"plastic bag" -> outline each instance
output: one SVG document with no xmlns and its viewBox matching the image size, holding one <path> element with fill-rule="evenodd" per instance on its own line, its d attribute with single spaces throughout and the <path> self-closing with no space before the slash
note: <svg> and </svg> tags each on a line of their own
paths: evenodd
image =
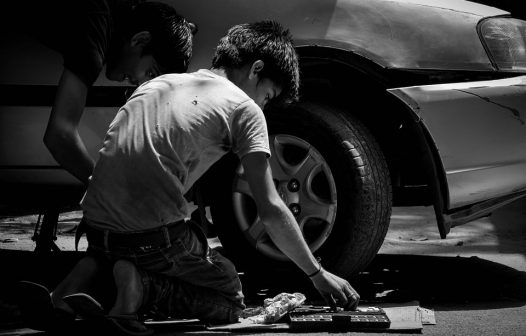
<svg viewBox="0 0 526 336">
<path fill-rule="evenodd" d="M 298 293 L 288 294 L 290 293 L 282 293 L 272 298 L 268 298 L 264 300 L 264 307 L 252 308 L 252 312 L 259 312 L 257 315 L 248 317 L 248 319 L 257 324 L 264 324 L 273 323 L 277 321 L 286 314 L 294 309 L 304 303 L 306 299 L 305 295 Z"/>
</svg>

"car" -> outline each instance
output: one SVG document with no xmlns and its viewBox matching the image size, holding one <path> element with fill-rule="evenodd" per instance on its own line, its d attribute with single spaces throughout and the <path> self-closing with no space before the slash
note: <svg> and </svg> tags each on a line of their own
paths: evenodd
<svg viewBox="0 0 526 336">
<path fill-rule="evenodd" d="M 190 70 L 209 67 L 217 40 L 234 24 L 272 18 L 291 30 L 300 59 L 302 82 L 299 101 L 288 106 L 272 105 L 266 109 L 272 151 L 271 164 L 276 188 L 295 216 L 308 245 L 326 268 L 345 277 L 350 277 L 365 268 L 377 253 L 387 233 L 392 206 L 434 206 L 440 236 L 445 239 L 451 228 L 489 214 L 496 209 L 526 195 L 526 22 L 512 17 L 509 12 L 469 1 L 451 0 L 314 0 L 194 1 L 166 0 L 198 27 Z M 0 178 L 3 202 L 35 204 L 47 210 L 77 202 L 82 192 L 80 184 L 56 164 L 41 142 L 61 67 L 59 57 L 43 47 L 14 34 L 2 34 L 1 83 L 4 94 L 0 108 Z M 227 254 L 241 269 L 251 267 L 268 268 L 287 263 L 286 258 L 265 233 L 239 161 L 228 154 L 199 181 L 200 201 Z M 88 97 L 88 106 L 81 122 L 81 135 L 95 158 L 107 127 L 129 88 L 109 82 L 101 76 Z"/>
</svg>

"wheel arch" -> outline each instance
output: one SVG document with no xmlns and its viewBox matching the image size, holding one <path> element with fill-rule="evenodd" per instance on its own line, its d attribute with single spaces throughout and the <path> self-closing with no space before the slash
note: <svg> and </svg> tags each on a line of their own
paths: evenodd
<svg viewBox="0 0 526 336">
<path fill-rule="evenodd" d="M 391 76 L 393 70 L 384 67 L 365 57 L 345 50 L 316 46 L 298 47 L 300 60 L 302 83 L 300 93 L 300 100 L 311 100 L 321 104 L 326 104 L 339 106 L 359 120 L 368 128 L 378 142 L 387 160 L 393 186 L 393 205 L 403 206 L 422 205 L 434 205 L 436 211 L 443 211 L 441 204 L 448 204 L 444 198 L 447 193 L 442 192 L 447 185 L 439 159 L 436 146 L 430 142 L 431 138 L 418 116 L 399 99 L 386 91 L 393 83 Z"/>
</svg>

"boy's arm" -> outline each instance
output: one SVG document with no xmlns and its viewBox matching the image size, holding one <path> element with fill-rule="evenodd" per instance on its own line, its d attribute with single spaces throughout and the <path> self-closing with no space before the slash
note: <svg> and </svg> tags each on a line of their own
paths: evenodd
<svg viewBox="0 0 526 336">
<path fill-rule="evenodd" d="M 64 69 L 60 80 L 55 99 L 44 137 L 44 143 L 55 159 L 60 165 L 86 185 L 94 167 L 94 161 L 89 155 L 85 146 L 78 132 L 78 126 L 85 106 L 88 88 L 86 84 L 76 75 L 68 69 Z"/>
<path fill-rule="evenodd" d="M 242 163 L 251 191 L 257 206 L 259 216 L 267 232 L 276 246 L 307 274 L 314 274 L 320 267 L 309 249 L 300 231 L 297 223 L 293 215 L 278 194 L 273 181 L 271 170 L 266 154 L 261 151 L 243 156 Z M 359 302 L 359 296 L 347 281 L 327 271 L 322 270 L 312 277 L 313 284 L 331 307 L 335 307 L 337 302 L 354 310 Z"/>
</svg>

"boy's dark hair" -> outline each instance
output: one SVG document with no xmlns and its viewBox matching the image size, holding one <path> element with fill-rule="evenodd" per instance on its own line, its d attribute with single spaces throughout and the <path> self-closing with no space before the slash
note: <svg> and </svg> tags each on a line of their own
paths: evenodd
<svg viewBox="0 0 526 336">
<path fill-rule="evenodd" d="M 259 77 L 271 79 L 282 87 L 282 92 L 280 95 L 280 100 L 297 100 L 299 85 L 299 71 L 298 58 L 294 48 L 291 34 L 278 23 L 274 21 L 267 20 L 254 23 L 241 24 L 230 28 L 226 36 L 221 39 L 216 49 L 212 64 L 213 68 L 238 68 L 246 64 L 261 60 L 264 62 L 264 66 Z"/>
<path fill-rule="evenodd" d="M 128 22 L 128 34 L 132 36 L 137 33 L 142 31 L 146 31 L 150 32 L 152 38 L 149 44 L 144 48 L 143 53 L 152 55 L 156 61 L 162 73 L 183 73 L 187 70 L 192 53 L 192 36 L 197 30 L 195 25 L 189 22 L 183 17 L 178 14 L 174 8 L 164 3 L 156 2 L 141 2 L 133 7 L 130 19 Z"/>
</svg>

